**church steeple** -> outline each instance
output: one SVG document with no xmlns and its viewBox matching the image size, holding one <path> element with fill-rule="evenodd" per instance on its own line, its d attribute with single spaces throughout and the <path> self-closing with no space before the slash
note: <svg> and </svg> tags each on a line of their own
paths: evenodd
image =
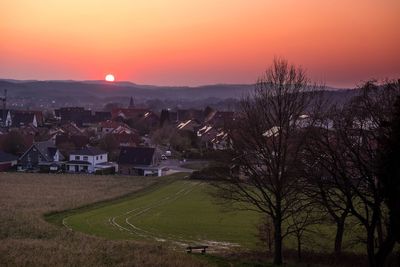
<svg viewBox="0 0 400 267">
<path fill-rule="evenodd" d="M 135 107 L 134 102 L 134 100 L 132 96 L 130 99 L 129 108 L 134 108 Z"/>
</svg>

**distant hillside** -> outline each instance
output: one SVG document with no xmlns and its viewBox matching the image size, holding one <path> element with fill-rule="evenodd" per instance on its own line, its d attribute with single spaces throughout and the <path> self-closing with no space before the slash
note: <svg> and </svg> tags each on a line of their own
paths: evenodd
<svg viewBox="0 0 400 267">
<path fill-rule="evenodd" d="M 217 98 L 221 99 L 234 98 L 239 98 L 253 90 L 254 85 L 246 84 L 219 84 L 194 87 L 175 87 L 144 85 L 140 85 L 129 82 L 121 82 L 109 83 L 101 81 L 26 81 L 0 79 L 0 96 L 6 88 L 10 97 L 28 97 L 55 98 L 69 96 L 67 97 L 88 98 L 99 98 L 122 97 L 133 96 L 137 99 L 186 99 L 191 100 L 196 99 Z M 328 87 L 327 90 L 337 90 L 337 88 Z"/>
</svg>

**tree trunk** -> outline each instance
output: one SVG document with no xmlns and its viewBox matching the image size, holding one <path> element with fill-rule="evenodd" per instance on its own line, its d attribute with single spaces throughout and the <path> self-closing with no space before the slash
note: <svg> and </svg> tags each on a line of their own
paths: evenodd
<svg viewBox="0 0 400 267">
<path fill-rule="evenodd" d="M 282 265 L 283 262 L 282 257 L 282 236 L 281 225 L 282 221 L 281 220 L 281 216 L 279 215 L 274 221 L 274 259 L 273 263 L 276 265 Z"/>
<path fill-rule="evenodd" d="M 375 244 L 374 235 L 374 228 L 367 229 L 367 251 L 368 257 L 369 267 L 376 267 L 375 258 L 375 249 L 374 242 Z"/>
<path fill-rule="evenodd" d="M 381 244 L 378 251 L 375 256 L 376 267 L 377 266 L 379 267 L 384 266 L 387 258 L 392 251 L 396 242 L 396 227 L 398 227 L 398 223 L 396 219 L 390 214 L 389 218 L 389 222 L 387 230 L 387 235 L 385 239 Z"/>
<path fill-rule="evenodd" d="M 301 261 L 301 251 L 302 253 L 301 248 L 301 238 L 299 234 L 297 237 L 297 251 L 298 261 Z"/>
<path fill-rule="evenodd" d="M 382 226 L 381 218 L 380 216 L 378 217 L 377 228 L 378 243 L 378 247 L 379 247 L 383 244 L 384 240 Z"/>
<path fill-rule="evenodd" d="M 387 258 L 392 251 L 395 244 L 395 239 L 388 235 L 386 239 L 381 245 L 375 257 L 376 266 L 379 267 L 383 267 Z"/>
<path fill-rule="evenodd" d="M 341 254 L 342 250 L 342 245 L 344 230 L 345 222 L 345 218 L 347 217 L 341 217 L 336 223 L 337 229 L 336 227 L 336 232 L 334 248 L 334 253 L 338 255 Z"/>
</svg>

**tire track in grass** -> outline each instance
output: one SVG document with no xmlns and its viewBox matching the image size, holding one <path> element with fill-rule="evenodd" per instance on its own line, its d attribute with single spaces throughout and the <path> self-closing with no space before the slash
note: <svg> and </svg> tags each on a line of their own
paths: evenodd
<svg viewBox="0 0 400 267">
<path fill-rule="evenodd" d="M 183 188 L 174 194 L 163 198 L 160 200 L 152 203 L 152 205 L 140 208 L 136 208 L 124 214 L 127 215 L 137 211 L 136 213 L 132 215 L 125 218 L 125 223 L 130 226 L 131 229 L 128 229 L 122 226 L 115 222 L 116 218 L 123 216 L 124 215 L 115 216 L 111 221 L 115 226 L 120 227 L 125 230 L 136 235 L 161 242 L 169 241 L 173 243 L 177 244 L 181 246 L 186 245 L 187 241 L 192 243 L 196 241 L 192 240 L 185 240 L 179 237 L 177 237 L 171 234 L 167 234 L 169 239 L 166 239 L 153 232 L 149 231 L 143 229 L 138 227 L 128 220 L 134 217 L 139 217 L 155 208 L 157 208 L 171 203 L 188 194 L 193 191 L 195 186 L 201 184 L 201 181 L 196 183 L 191 183 L 191 186 L 188 188 Z M 190 182 L 185 182 L 186 185 Z M 186 242 L 186 243 L 179 242 L 181 241 Z"/>
</svg>

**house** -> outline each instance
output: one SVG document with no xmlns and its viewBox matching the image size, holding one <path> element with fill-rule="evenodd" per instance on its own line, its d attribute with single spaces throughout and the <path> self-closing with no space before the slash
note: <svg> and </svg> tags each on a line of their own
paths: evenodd
<svg viewBox="0 0 400 267">
<path fill-rule="evenodd" d="M 138 120 L 145 117 L 150 115 L 151 111 L 147 109 L 139 108 L 114 108 L 111 113 L 113 121 L 114 120 L 130 120 L 128 119 Z"/>
<path fill-rule="evenodd" d="M 102 170 L 106 169 L 113 168 L 117 171 L 117 165 L 108 161 L 108 153 L 102 150 L 95 147 L 87 147 L 71 152 L 69 156 L 69 161 L 66 163 L 67 167 L 67 171 L 72 172 L 76 172 L 93 173 L 98 170 Z"/>
<path fill-rule="evenodd" d="M 6 171 L 10 169 L 14 166 L 17 165 L 18 157 L 14 155 L 0 151 L 0 172 L 2 172 Z"/>
<path fill-rule="evenodd" d="M 60 127 L 60 129 L 61 131 L 67 134 L 72 135 L 83 135 L 84 133 L 84 131 L 80 128 L 73 122 L 68 122 L 64 124 Z"/>
<path fill-rule="evenodd" d="M 147 176 L 162 176 L 162 171 L 159 165 L 160 159 L 157 154 L 155 148 L 145 147 L 121 147 L 118 161 L 119 173 L 122 174 L 132 175 Z"/>
<path fill-rule="evenodd" d="M 18 163 L 18 170 L 46 169 L 55 171 L 60 169 L 64 158 L 58 149 L 52 141 L 44 141 L 38 142 L 33 143 L 31 147 L 19 158 Z"/>
<path fill-rule="evenodd" d="M 95 111 L 94 116 L 94 122 L 99 122 L 111 119 L 111 112 L 105 111 Z"/>
<path fill-rule="evenodd" d="M 130 127 L 124 123 L 110 120 L 106 120 L 99 123 L 97 131 L 102 134 L 102 135 L 111 133 L 112 132 L 116 129 L 120 127 L 122 127 L 128 130 L 130 130 Z"/>
<path fill-rule="evenodd" d="M 120 121 L 131 122 L 127 124 L 131 125 L 129 126 L 135 125 L 134 127 L 138 129 L 142 128 L 147 130 L 151 128 L 155 127 L 159 125 L 159 117 L 151 111 L 147 109 L 137 108 L 117 108 L 112 110 L 112 119 L 116 121 Z"/>
<path fill-rule="evenodd" d="M 223 150 L 230 148 L 231 148 L 231 144 L 232 142 L 229 137 L 227 132 L 222 128 L 217 128 L 210 125 L 205 125 L 197 131 L 197 135 L 200 139 L 201 145 L 205 147 L 206 149 Z"/>
<path fill-rule="evenodd" d="M 141 139 L 139 135 L 135 132 L 129 133 L 122 132 L 120 133 L 112 133 L 112 135 L 118 143 L 120 147 L 126 146 L 130 146 L 132 147 L 137 146 L 141 143 Z"/>
<path fill-rule="evenodd" d="M 189 119 L 189 120 L 178 123 L 176 127 L 178 129 L 176 130 L 184 131 L 184 130 L 188 131 L 193 132 L 200 127 L 200 124 L 195 120 L 193 120 Z"/>
<path fill-rule="evenodd" d="M 0 126 L 7 127 L 11 126 L 11 114 L 10 110 L 6 109 L 0 109 Z"/>
<path fill-rule="evenodd" d="M 214 126 L 215 127 L 226 127 L 230 125 L 234 120 L 235 122 L 235 116 L 236 116 L 234 112 L 226 111 L 220 111 L 212 110 L 205 119 L 205 121 L 206 123 Z"/>
<path fill-rule="evenodd" d="M 65 107 L 58 109 L 54 110 L 54 114 L 57 119 L 61 121 L 61 123 L 69 122 L 73 122 L 77 125 L 79 126 L 83 126 L 85 124 L 89 124 L 93 122 L 94 122 L 94 118 L 92 115 L 92 111 L 90 110 L 86 110 L 82 107 Z"/>
<path fill-rule="evenodd" d="M 36 115 L 34 112 L 14 111 L 12 111 L 11 114 L 11 126 L 14 127 L 18 127 L 31 125 L 35 127 L 38 127 L 38 123 Z"/>
<path fill-rule="evenodd" d="M 203 122 L 205 118 L 205 115 L 203 110 L 189 109 L 179 109 L 176 111 L 176 116 L 175 121 L 177 122 L 181 122 L 191 120 L 195 120 L 198 122 Z M 175 115 L 175 114 L 170 113 L 173 115 Z"/>
</svg>

